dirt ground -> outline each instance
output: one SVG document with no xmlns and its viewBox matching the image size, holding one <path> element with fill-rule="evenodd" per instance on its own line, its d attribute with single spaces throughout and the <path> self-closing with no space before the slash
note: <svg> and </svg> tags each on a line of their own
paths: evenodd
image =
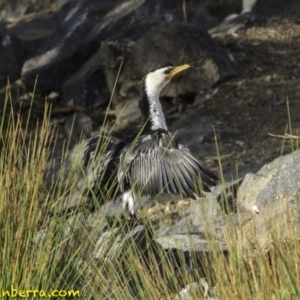
<svg viewBox="0 0 300 300">
<path fill-rule="evenodd" d="M 259 27 L 252 27 L 245 31 L 239 32 L 234 36 L 229 36 L 218 39 L 235 65 L 238 76 L 230 81 L 221 85 L 210 92 L 211 96 L 204 101 L 202 111 L 203 115 L 211 115 L 225 124 L 232 128 L 238 129 L 238 133 L 234 138 L 222 143 L 220 147 L 223 168 L 238 166 L 248 163 L 258 165 L 254 170 L 277 157 L 282 153 L 288 153 L 297 148 L 298 138 L 283 138 L 271 136 L 270 134 L 278 135 L 291 134 L 298 136 L 300 127 L 300 24 L 299 13 L 294 12 L 282 17 L 274 17 Z"/>
</svg>

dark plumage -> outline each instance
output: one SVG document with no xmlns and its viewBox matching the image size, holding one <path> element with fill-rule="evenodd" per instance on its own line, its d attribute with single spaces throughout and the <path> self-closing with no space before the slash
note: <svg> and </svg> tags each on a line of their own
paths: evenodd
<svg viewBox="0 0 300 300">
<path fill-rule="evenodd" d="M 140 108 L 143 116 L 143 123 L 139 133 L 119 142 L 109 142 L 105 151 L 100 155 L 94 155 L 99 138 L 91 139 L 86 149 L 85 162 L 88 167 L 94 162 L 93 168 L 96 168 L 96 175 L 93 179 L 93 188 L 102 194 L 102 198 L 112 194 L 123 201 L 123 206 L 133 214 L 136 210 L 136 202 L 141 198 L 155 196 L 161 193 L 176 194 L 181 194 L 195 199 L 197 195 L 201 195 L 201 190 L 210 191 L 209 187 L 216 185 L 219 178 L 206 168 L 190 153 L 189 149 L 178 143 L 173 134 L 168 132 L 161 106 L 159 100 L 159 95 L 164 86 L 176 75 L 190 67 L 186 65 L 177 67 L 168 65 L 151 70 L 143 79 L 141 86 Z M 96 157 L 100 157 L 100 163 L 95 166 L 95 161 L 99 161 Z"/>
</svg>

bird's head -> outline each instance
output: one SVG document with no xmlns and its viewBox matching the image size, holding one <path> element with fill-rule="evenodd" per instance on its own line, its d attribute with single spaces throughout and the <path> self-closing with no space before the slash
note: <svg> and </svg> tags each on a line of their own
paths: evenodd
<svg viewBox="0 0 300 300">
<path fill-rule="evenodd" d="M 149 127 L 153 130 L 156 129 L 162 129 L 167 130 L 167 127 L 165 119 L 159 99 L 159 96 L 162 90 L 174 77 L 190 67 L 188 64 L 186 64 L 179 66 L 174 66 L 169 64 L 167 65 L 161 66 L 150 70 L 146 76 L 143 79 L 141 87 L 141 96 L 139 104 L 140 109 L 143 116 L 143 123 L 148 122 L 147 125 Z M 147 121 L 150 119 L 150 122 Z"/>
<path fill-rule="evenodd" d="M 174 66 L 170 64 L 166 65 L 151 69 L 148 73 L 144 78 L 144 82 L 145 88 L 148 93 L 148 94 L 157 93 L 159 94 L 164 87 L 176 76 L 182 72 L 190 68 L 190 65 L 186 64 L 178 66 Z"/>
</svg>

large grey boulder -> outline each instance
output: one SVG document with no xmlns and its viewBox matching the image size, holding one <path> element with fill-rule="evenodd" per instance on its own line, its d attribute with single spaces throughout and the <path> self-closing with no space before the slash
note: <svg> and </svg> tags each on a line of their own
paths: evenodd
<svg viewBox="0 0 300 300">
<path fill-rule="evenodd" d="M 239 221 L 237 215 L 225 216 L 216 200 L 203 198 L 205 199 L 198 200 L 192 203 L 190 207 L 186 210 L 184 218 L 172 226 L 161 228 L 156 239 L 157 242 L 165 249 L 178 249 L 185 251 L 210 252 L 213 245 L 225 253 L 228 249 L 224 239 L 223 228 L 227 224 L 231 224 L 234 226 L 238 225 Z"/>
<path fill-rule="evenodd" d="M 246 175 L 238 191 L 237 205 L 241 211 L 245 210 L 249 212 L 258 211 L 262 208 L 273 202 L 280 197 L 292 197 L 300 190 L 300 149 L 290 154 L 278 158 L 263 167 L 255 174 L 250 173 Z"/>
<path fill-rule="evenodd" d="M 286 196 L 278 197 L 274 202 L 270 203 L 265 207 L 261 209 L 259 214 L 255 215 L 252 219 L 240 228 L 237 233 L 239 244 L 244 249 L 248 249 L 248 254 L 251 253 L 253 257 L 256 255 L 256 251 L 263 250 L 265 253 L 274 247 L 274 243 L 278 245 L 282 243 L 287 242 L 290 240 L 295 240 L 300 238 L 300 229 L 299 206 L 300 193 L 298 192 L 291 197 Z"/>
</svg>

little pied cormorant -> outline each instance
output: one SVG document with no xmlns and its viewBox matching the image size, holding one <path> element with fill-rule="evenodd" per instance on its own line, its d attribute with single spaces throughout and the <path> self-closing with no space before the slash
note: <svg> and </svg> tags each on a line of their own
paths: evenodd
<svg viewBox="0 0 300 300">
<path fill-rule="evenodd" d="M 91 139 L 87 145 L 84 162 L 86 166 L 94 166 L 92 187 L 103 200 L 113 197 L 121 201 L 124 209 L 134 216 L 137 208 L 136 204 L 139 199 L 152 197 L 162 193 L 179 194 L 195 199 L 202 191 L 210 191 L 209 187 L 217 185 L 218 177 L 202 165 L 191 153 L 188 148 L 178 143 L 173 134 L 168 131 L 165 119 L 159 99 L 160 92 L 176 75 L 189 68 L 187 64 L 175 67 L 169 64 L 150 70 L 141 82 L 141 95 L 139 104 L 143 119 L 142 126 L 138 134 L 118 142 L 109 141 L 106 150 L 97 156 L 95 152 L 99 143 L 99 137 Z M 96 166 L 97 157 L 100 157 L 100 165 Z"/>
</svg>

